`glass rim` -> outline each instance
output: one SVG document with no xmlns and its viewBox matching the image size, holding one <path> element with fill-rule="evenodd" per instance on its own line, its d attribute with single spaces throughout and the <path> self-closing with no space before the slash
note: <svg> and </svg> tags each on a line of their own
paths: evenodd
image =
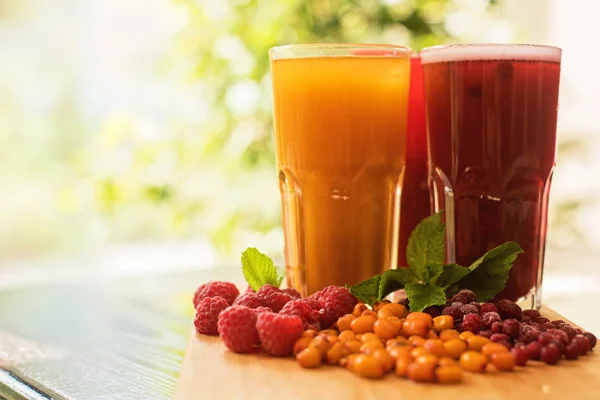
<svg viewBox="0 0 600 400">
<path fill-rule="evenodd" d="M 309 58 L 351 57 L 355 57 L 359 58 L 364 57 L 397 58 L 409 58 L 413 50 L 406 46 L 386 44 L 354 44 L 332 43 L 326 43 L 324 44 L 299 44 L 285 45 L 272 47 L 269 51 L 270 60 L 286 59 Z"/>
<path fill-rule="evenodd" d="M 562 49 L 555 46 L 531 44 L 495 43 L 477 43 L 475 44 L 456 44 L 433 46 L 424 48 L 419 53 L 423 64 L 450 62 L 489 60 L 508 61 L 543 61 L 561 63 Z"/>
</svg>

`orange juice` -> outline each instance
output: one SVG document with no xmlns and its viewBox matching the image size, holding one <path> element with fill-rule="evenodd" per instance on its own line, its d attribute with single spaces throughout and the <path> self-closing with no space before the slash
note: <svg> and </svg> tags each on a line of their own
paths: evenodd
<svg viewBox="0 0 600 400">
<path fill-rule="evenodd" d="M 389 45 L 371 52 L 349 46 L 296 46 L 275 49 L 271 51 L 276 145 L 285 239 L 285 255 L 288 283 L 306 296 L 328 285 L 354 284 L 394 266 L 397 258 L 399 202 L 405 159 L 407 104 L 410 64 L 410 50 Z M 289 55 L 293 47 L 310 50 L 302 55 L 280 56 L 279 49 L 285 49 Z"/>
</svg>

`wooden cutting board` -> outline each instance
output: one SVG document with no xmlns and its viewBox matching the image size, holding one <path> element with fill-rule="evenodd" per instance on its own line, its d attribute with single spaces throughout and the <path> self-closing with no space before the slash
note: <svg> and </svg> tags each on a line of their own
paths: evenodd
<svg viewBox="0 0 600 400">
<path fill-rule="evenodd" d="M 175 400 L 195 400 L 199 399 L 222 400 L 267 400 L 271 399 L 300 400 L 340 399 L 347 400 L 432 399 L 488 400 L 585 399 L 600 399 L 600 357 L 597 349 L 576 361 L 561 360 L 557 366 L 548 366 L 540 362 L 529 362 L 528 366 L 512 372 L 488 374 L 473 374 L 465 372 L 463 383 L 449 386 L 434 384 L 419 384 L 391 375 L 381 380 L 370 380 L 356 376 L 340 367 L 323 366 L 314 370 L 303 369 L 291 358 L 274 358 L 263 355 L 238 355 L 226 349 L 219 338 L 193 334 L 188 344 L 176 393 Z M 549 309 L 541 309 L 542 314 L 551 319 L 565 319 Z"/>
</svg>

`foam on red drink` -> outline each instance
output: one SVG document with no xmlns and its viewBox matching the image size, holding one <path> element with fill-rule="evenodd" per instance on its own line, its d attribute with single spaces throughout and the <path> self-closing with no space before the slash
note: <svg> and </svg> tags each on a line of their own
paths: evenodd
<svg viewBox="0 0 600 400">
<path fill-rule="evenodd" d="M 507 241 L 516 241 L 525 250 L 515 262 L 505 289 L 498 297 L 514 300 L 532 293 L 538 306 L 546 239 L 547 209 L 552 174 L 555 163 L 557 111 L 561 54 L 561 50 L 553 47 L 522 45 L 459 45 L 425 49 L 421 52 L 425 81 L 432 191 L 436 210 L 446 209 L 448 260 L 467 266 L 488 250 Z"/>
<path fill-rule="evenodd" d="M 423 72 L 420 58 L 414 55 L 411 59 L 411 76 L 409 90 L 409 97 L 406 146 L 406 161 L 404 179 L 401 198 L 401 209 L 398 257 L 398 267 L 407 266 L 406 256 L 405 252 L 410 234 L 421 220 L 430 214 L 430 200 L 428 187 L 426 122 L 425 114 Z"/>
</svg>

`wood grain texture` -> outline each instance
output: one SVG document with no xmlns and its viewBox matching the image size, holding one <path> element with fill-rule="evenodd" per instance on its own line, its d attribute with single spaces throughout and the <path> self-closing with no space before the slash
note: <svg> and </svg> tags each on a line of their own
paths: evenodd
<svg viewBox="0 0 600 400">
<path fill-rule="evenodd" d="M 469 400 L 522 400 L 575 398 L 580 399 L 600 399 L 600 356 L 595 352 L 576 361 L 562 361 L 556 366 L 548 366 L 538 362 L 530 362 L 527 367 L 513 372 L 481 375 L 466 373 L 463 384 L 448 386 L 429 384 L 417 384 L 391 375 L 382 380 L 369 380 L 358 377 L 339 367 L 324 367 L 314 370 L 301 369 L 292 358 L 280 359 L 259 355 L 238 355 L 227 350 L 219 338 L 193 334 L 188 344 L 176 393 L 176 400 L 210 399 L 245 400 L 261 399 L 314 400 L 325 398 L 341 398 L 345 400 L 417 399 L 439 398 Z M 548 309 L 541 312 L 552 320 L 565 319 Z"/>
</svg>

